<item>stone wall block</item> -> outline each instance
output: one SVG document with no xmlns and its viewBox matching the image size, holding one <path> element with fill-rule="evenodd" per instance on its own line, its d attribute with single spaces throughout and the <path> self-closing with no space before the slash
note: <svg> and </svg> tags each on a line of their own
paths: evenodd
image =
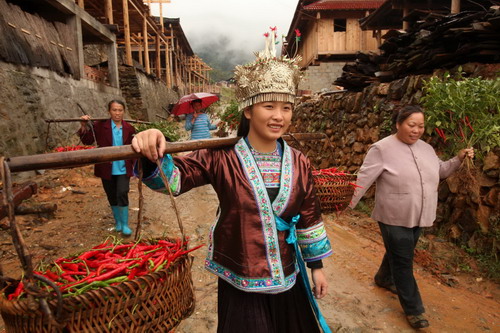
<svg viewBox="0 0 500 333">
<path fill-rule="evenodd" d="M 497 178 L 499 177 L 500 163 L 500 157 L 493 152 L 491 150 L 486 156 L 484 159 L 483 170 L 484 173 L 490 177 Z"/>
<path fill-rule="evenodd" d="M 489 229 L 489 218 L 491 214 L 491 207 L 490 207 L 486 205 L 479 205 L 477 212 L 477 222 L 479 225 L 480 229 L 482 233 L 487 233 Z"/>
<path fill-rule="evenodd" d="M 493 187 L 484 195 L 483 199 L 483 203 L 486 205 L 493 207 L 497 206 L 497 205 L 499 202 L 500 188 L 498 187 Z"/>
<path fill-rule="evenodd" d="M 369 113 L 367 116 L 367 123 L 369 127 L 374 127 L 378 125 L 380 121 L 379 118 L 378 114 L 374 113 Z"/>
<path fill-rule="evenodd" d="M 359 142 L 355 142 L 352 147 L 352 150 L 357 153 L 363 153 L 365 150 L 365 145 L 363 143 Z"/>
<path fill-rule="evenodd" d="M 373 143 L 377 142 L 380 138 L 380 131 L 378 127 L 373 127 L 375 128 L 370 128 L 368 131 L 368 136 L 365 142 L 368 143 Z"/>
<path fill-rule="evenodd" d="M 377 94 L 383 96 L 387 96 L 389 91 L 390 84 L 388 83 L 382 83 L 378 86 L 377 93 Z"/>
<path fill-rule="evenodd" d="M 405 77 L 405 78 L 393 81 L 390 85 L 389 91 L 388 98 L 394 100 L 401 100 L 405 92 L 410 79 L 408 78 L 410 77 Z"/>
</svg>

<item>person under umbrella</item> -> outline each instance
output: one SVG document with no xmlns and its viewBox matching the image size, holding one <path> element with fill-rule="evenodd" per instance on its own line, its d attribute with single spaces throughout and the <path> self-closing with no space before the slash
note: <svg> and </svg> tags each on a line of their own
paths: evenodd
<svg viewBox="0 0 500 333">
<path fill-rule="evenodd" d="M 202 99 L 196 99 L 190 102 L 192 108 L 195 112 L 187 114 L 185 124 L 185 128 L 187 131 L 191 131 L 191 140 L 204 139 L 211 138 L 210 130 L 218 129 L 216 125 L 212 124 L 207 114 L 203 112 Z"/>
</svg>

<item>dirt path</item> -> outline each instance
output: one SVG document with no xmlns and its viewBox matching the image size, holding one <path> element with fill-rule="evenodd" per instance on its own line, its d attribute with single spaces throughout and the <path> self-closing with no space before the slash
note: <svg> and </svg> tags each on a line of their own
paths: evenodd
<svg viewBox="0 0 500 333">
<path fill-rule="evenodd" d="M 372 280 L 383 254 L 383 245 L 375 223 L 364 214 L 352 212 L 337 217 L 333 215 L 324 216 L 335 254 L 325 260 L 325 268 L 330 284 L 330 294 L 319 302 L 320 306 L 327 321 L 334 330 L 340 332 L 412 332 L 405 319 L 397 298 L 392 294 L 375 286 Z M 17 217 L 26 241 L 30 246 L 36 263 L 43 259 L 48 260 L 77 252 L 101 242 L 108 234 L 112 233 L 113 221 L 99 179 L 93 178 L 91 166 L 77 169 L 48 171 L 35 179 L 39 184 L 39 193 L 32 199 L 38 202 L 56 202 L 59 208 L 53 217 L 46 218 L 30 215 Z M 476 275 L 455 272 L 456 263 L 442 258 L 456 258 L 457 249 L 446 243 L 431 237 L 424 237 L 417 256 L 416 275 L 431 325 L 425 332 L 500 332 L 500 287 Z M 194 314 L 182 322 L 175 332 L 181 333 L 216 332 L 216 295 L 217 285 L 216 278 L 203 269 L 203 263 L 206 247 L 194 252 L 193 278 L 197 302 Z M 215 217 L 217 198 L 211 187 L 206 186 L 194 190 L 176 199 L 186 231 L 193 244 L 206 243 L 209 226 Z M 165 232 L 169 235 L 177 234 L 177 224 L 167 196 L 145 189 L 144 194 L 146 199 L 144 231 L 147 235 L 158 236 Z M 11 243 L 10 235 L 5 231 L 0 233 L 0 254 L 6 276 L 19 277 L 19 263 Z M 131 207 L 133 212 L 137 212 L 137 181 L 133 179 L 131 187 Z M 87 194 L 75 194 L 72 190 L 82 191 Z M 454 282 L 453 288 L 442 282 Z"/>
</svg>

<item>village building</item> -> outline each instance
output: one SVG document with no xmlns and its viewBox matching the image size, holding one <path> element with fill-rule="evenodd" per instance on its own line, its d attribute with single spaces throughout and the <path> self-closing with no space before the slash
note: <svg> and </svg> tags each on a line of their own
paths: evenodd
<svg viewBox="0 0 500 333">
<path fill-rule="evenodd" d="M 349 1 L 329 0 L 312 1 L 308 0 L 299 0 L 286 39 L 284 50 L 289 56 L 300 55 L 302 59 L 300 65 L 304 70 L 305 77 L 298 89 L 313 92 L 336 89 L 333 83 L 341 74 L 343 66 L 348 62 L 354 60 L 357 52 L 377 52 L 382 32 L 362 31 L 358 20 L 365 17 L 382 5 L 385 1 L 371 1 L 353 0 Z M 301 33 L 299 42 L 296 37 L 296 29 Z"/>
<path fill-rule="evenodd" d="M 152 16 L 148 4 L 169 2 L 164 0 L 143 1 L 139 0 L 114 1 L 110 0 L 44 0 L 38 1 L 0 0 L 0 81 L 3 83 L 0 92 L 2 122 L 0 126 L 3 136 L 0 151 L 1 155 L 22 155 L 35 153 L 63 142 L 74 135 L 75 123 L 59 124 L 49 135 L 46 120 L 51 119 L 80 117 L 84 113 L 97 117 L 107 115 L 106 106 L 108 101 L 114 99 L 124 99 L 127 105 L 127 118 L 148 121 L 158 121 L 157 115 L 166 116 L 169 104 L 177 102 L 180 96 L 197 91 L 217 92 L 221 87 L 210 84 L 210 67 L 194 53 L 182 29 L 179 18 L 157 17 Z M 34 134 L 27 136 L 21 133 L 21 129 Z"/>
</svg>

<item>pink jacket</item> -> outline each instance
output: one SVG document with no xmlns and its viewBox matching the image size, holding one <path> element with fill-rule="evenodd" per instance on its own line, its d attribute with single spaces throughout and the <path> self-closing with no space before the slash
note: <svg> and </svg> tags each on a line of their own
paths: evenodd
<svg viewBox="0 0 500 333">
<path fill-rule="evenodd" d="M 411 145 L 402 142 L 394 134 L 377 142 L 371 146 L 358 173 L 357 185 L 362 187 L 357 189 L 349 207 L 354 208 L 371 185 L 376 181 L 375 205 L 371 218 L 389 225 L 408 227 L 431 227 L 436 217 L 437 201 L 437 194 L 440 178 L 445 178 L 452 174 L 460 166 L 461 162 L 459 158 L 455 157 L 445 162 L 441 161 L 436 154 L 433 147 L 421 140 Z"/>
</svg>

